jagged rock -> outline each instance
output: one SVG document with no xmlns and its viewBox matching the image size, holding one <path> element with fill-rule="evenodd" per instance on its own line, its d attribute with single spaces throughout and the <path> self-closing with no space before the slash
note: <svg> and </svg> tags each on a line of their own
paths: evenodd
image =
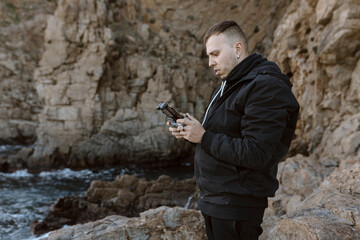
<svg viewBox="0 0 360 240">
<path fill-rule="evenodd" d="M 277 227 L 274 232 L 270 232 L 270 239 L 302 239 L 306 240 L 315 239 L 325 240 L 340 239 L 360 239 L 360 234 L 358 230 L 350 223 L 338 218 L 331 212 L 325 209 L 309 209 L 305 210 L 299 210 L 287 215 L 287 217 L 282 219 L 278 222 Z M 341 207 L 347 208 L 352 207 L 347 205 L 341 205 Z"/>
<path fill-rule="evenodd" d="M 68 197 L 60 198 L 52 207 L 50 211 L 43 221 L 36 221 L 32 223 L 31 229 L 33 233 L 39 234 L 60 228 L 65 225 L 71 225 L 93 221 L 103 218 L 110 215 L 121 215 L 129 217 L 133 217 L 146 210 L 162 206 L 178 206 L 190 208 L 195 208 L 197 196 L 197 190 L 194 179 L 189 179 L 178 181 L 164 175 L 160 176 L 157 180 L 147 181 L 144 179 L 140 179 L 133 175 L 120 175 L 113 182 L 101 181 L 93 181 L 85 196 L 81 197 Z"/>
<path fill-rule="evenodd" d="M 360 114 L 355 114 L 342 122 L 331 134 L 332 134 L 322 145 L 325 150 L 326 148 L 326 155 L 335 156 L 339 158 L 342 156 L 347 156 L 356 155 L 360 148 Z M 360 75 L 357 75 L 357 79 Z"/>
<path fill-rule="evenodd" d="M 269 199 L 269 205 L 265 212 L 264 219 L 262 225 L 264 232 L 260 238 L 261 240 L 269 239 L 269 231 L 274 227 L 281 216 L 291 212 L 298 208 L 302 201 L 316 190 L 330 173 L 337 167 L 338 163 L 336 162 L 331 162 L 327 159 L 317 159 L 314 155 L 307 157 L 299 154 L 297 155 L 286 159 L 286 161 L 280 163 L 277 176 L 280 185 L 274 197 Z"/>
<path fill-rule="evenodd" d="M 291 147 L 292 153 L 303 153 L 311 156 L 307 157 L 296 156 L 280 164 L 278 178 L 280 182 L 280 188 L 277 192 L 275 197 L 269 200 L 269 207 L 266 211 L 263 226 L 265 230 L 260 239 L 270 239 L 268 234 L 282 215 L 295 211 L 294 216 L 301 215 L 302 211 L 298 209 L 304 199 L 308 197 L 335 168 L 343 169 L 354 164 L 359 156 L 359 124 L 360 96 L 358 91 L 359 87 L 359 74 L 360 42 L 356 39 L 360 32 L 359 24 L 360 20 L 358 13 L 359 9 L 357 3 L 353 1 L 320 1 L 292 1 L 275 32 L 273 48 L 269 58 L 275 60 L 280 66 L 282 70 L 290 76 L 294 85 L 293 89 L 301 105 L 301 111 L 295 138 Z M 315 228 L 317 224 L 321 225 L 320 221 L 311 222 L 309 228 Z M 301 234 L 300 239 L 306 239 L 302 227 Z M 290 240 L 295 236 L 286 235 Z M 342 45 L 351 46 L 344 49 Z M 274 239 L 286 239 L 278 237 Z M 320 212 L 316 210 L 314 214 Z M 286 232 L 290 234 L 290 230 Z"/>
<path fill-rule="evenodd" d="M 29 159 L 34 151 L 34 149 L 29 147 L 24 147 L 16 152 L 16 153 L 9 156 L 7 156 L 0 158 L 0 172 L 12 172 L 16 170 L 26 168 L 27 166 L 27 161 L 25 160 Z"/>
<path fill-rule="evenodd" d="M 53 240 L 76 239 L 78 240 L 85 239 L 89 240 L 94 239 L 114 240 L 118 239 L 124 240 L 147 239 L 159 239 L 178 240 L 183 239 L 202 240 L 206 239 L 203 217 L 199 211 L 186 209 L 178 207 L 173 208 L 165 207 L 158 207 L 160 208 L 153 209 L 140 213 L 140 217 L 134 218 L 129 218 L 121 216 L 110 216 L 98 221 L 80 225 L 77 225 L 58 230 L 50 233 L 46 240 Z"/>
<path fill-rule="evenodd" d="M 360 190 L 359 186 L 360 180 L 360 158 L 357 158 L 357 163 L 343 170 L 336 170 L 330 175 L 326 179 L 320 187 L 312 194 L 294 211 L 282 217 L 275 227 L 270 233 L 270 239 L 360 239 Z"/>
</svg>

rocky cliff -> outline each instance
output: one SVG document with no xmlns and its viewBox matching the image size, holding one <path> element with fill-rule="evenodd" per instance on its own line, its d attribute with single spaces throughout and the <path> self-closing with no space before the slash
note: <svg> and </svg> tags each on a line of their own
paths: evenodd
<svg viewBox="0 0 360 240">
<path fill-rule="evenodd" d="M 173 159 L 191 156 L 191 146 L 177 142 L 167 134 L 163 116 L 154 110 L 157 103 L 165 101 L 184 112 L 188 112 L 201 119 L 210 95 L 219 82 L 208 67 L 201 37 L 208 25 L 225 18 L 238 20 L 249 37 L 251 51 L 259 51 L 278 63 L 294 84 L 294 91 L 302 107 L 297 131 L 291 154 L 324 154 L 335 161 L 357 152 L 360 144 L 358 119 L 359 105 L 359 32 L 358 3 L 354 1 L 334 1 L 330 4 L 326 1 L 253 1 L 241 3 L 231 1 L 206 3 L 201 1 L 179 3 L 175 1 L 158 2 L 154 1 L 58 1 L 53 15 L 47 15 L 54 10 L 55 3 L 31 0 L 26 7 L 17 1 L 1 3 L 2 30 L 0 43 L 1 93 L 0 123 L 3 129 L 0 140 L 4 142 L 31 142 L 37 139 L 29 166 L 49 168 L 67 166 L 77 168 L 128 162 L 169 164 L 169 156 Z"/>
<path fill-rule="evenodd" d="M 37 94 L 33 78 L 33 74 L 44 51 L 44 33 L 48 16 L 54 12 L 56 4 L 50 1 L 34 0 L 28 0 L 24 1 L 16 0 L 10 1 L 1 1 L 0 6 L 0 107 L 0 144 L 12 144 L 19 143 L 26 144 L 33 143 L 36 139 L 36 130 L 39 124 L 39 120 L 37 116 L 42 110 L 42 103 Z"/>
<path fill-rule="evenodd" d="M 200 119 L 218 81 L 208 67 L 201 36 L 209 25 L 224 19 L 234 19 L 240 23 L 249 37 L 251 51 L 258 51 L 278 63 L 294 84 L 294 91 L 302 107 L 295 141 L 289 154 L 324 154 L 335 161 L 357 152 L 360 144 L 358 120 L 359 104 L 359 32 L 358 3 L 354 1 L 291 1 L 232 1 L 212 2 L 136 0 L 120 1 L 58 1 L 53 15 L 55 4 L 32 0 L 26 8 L 17 1 L 2 3 L 1 8 L 3 14 L 1 50 L 1 102 L 0 123 L 3 128 L 0 140 L 7 142 L 30 142 L 37 138 L 34 152 L 27 166 L 35 168 L 72 167 L 77 168 L 123 163 L 173 164 L 175 159 L 183 159 L 191 155 L 191 146 L 176 141 L 167 133 L 163 116 L 154 110 L 158 102 L 168 102 L 182 112 L 188 112 Z"/>
<path fill-rule="evenodd" d="M 280 163 L 278 177 L 280 184 L 280 188 L 270 202 L 263 225 L 266 230 L 260 239 L 359 239 L 359 229 L 355 221 L 347 222 L 345 215 L 350 214 L 356 219 L 358 215 L 356 194 L 349 192 L 344 195 L 330 189 L 338 184 L 347 184 L 350 178 L 357 182 L 360 180 L 358 174 L 348 171 L 343 171 L 338 183 L 334 182 L 332 172 L 336 169 L 335 174 L 346 167 L 358 169 L 356 164 L 360 161 L 359 149 L 360 145 L 360 129 L 359 125 L 360 117 L 359 69 L 360 59 L 360 5 L 358 1 L 320 1 L 292 1 L 274 34 L 273 48 L 269 57 L 279 64 L 285 73 L 290 76 L 294 85 L 293 90 L 301 104 L 301 111 L 292 151 L 299 154 Z M 325 179 L 331 185 L 327 191 L 321 187 Z"/>
<path fill-rule="evenodd" d="M 297 131 L 297 141 L 302 145 L 305 152 L 326 155 L 338 161 L 347 156 L 356 154 L 360 145 L 359 130 L 360 94 L 359 90 L 360 82 L 360 38 L 360 6 L 358 1 L 330 1 L 320 0 L 318 1 L 293 1 L 275 32 L 273 48 L 269 57 L 280 65 L 281 69 L 290 76 L 294 85 L 294 91 L 301 105 L 301 115 Z"/>
<path fill-rule="evenodd" d="M 38 115 L 35 150 L 31 158 L 25 165 L 34 169 L 64 167 L 80 168 L 122 163 L 146 163 L 162 165 L 174 164 L 192 154 L 192 147 L 188 144 L 177 142 L 168 134 L 164 122 L 164 117 L 154 109 L 159 102 L 168 102 L 182 112 L 188 112 L 198 118 L 202 117 L 211 94 L 219 82 L 207 66 L 207 61 L 202 40 L 202 36 L 209 25 L 223 19 L 231 18 L 240 22 L 250 37 L 250 49 L 269 54 L 272 45 L 273 33 L 288 5 L 286 1 L 253 1 L 241 3 L 234 1 L 211 2 L 203 1 L 152 1 L 148 0 L 108 1 L 57 1 L 57 8 L 53 15 L 47 18 L 47 26 L 44 33 L 44 51 L 32 78 L 31 83 L 36 92 L 42 110 Z M 32 118 L 37 119 L 37 115 L 33 113 Z"/>
</svg>

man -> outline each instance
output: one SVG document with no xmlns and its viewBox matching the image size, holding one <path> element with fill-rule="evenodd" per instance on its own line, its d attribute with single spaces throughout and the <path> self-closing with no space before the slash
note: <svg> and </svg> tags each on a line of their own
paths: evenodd
<svg viewBox="0 0 360 240">
<path fill-rule="evenodd" d="M 222 240 L 239 239 L 258 239 L 262 232 L 261 224 L 268 197 L 273 197 L 275 192 L 278 188 L 278 182 L 276 178 L 278 161 L 287 154 L 296 126 L 299 109 L 299 105 L 291 90 L 292 85 L 289 80 L 280 70 L 277 65 L 258 54 L 248 54 L 247 38 L 239 26 L 233 21 L 223 21 L 211 27 L 206 33 L 204 39 L 209 60 L 209 65 L 222 80 L 221 86 L 215 91 L 204 117 L 202 124 L 189 114 L 187 119 L 180 119 L 176 122 L 185 124 L 186 127 L 168 128 L 177 139 L 185 139 L 196 144 L 195 156 L 194 160 L 196 181 L 200 191 L 198 206 L 204 217 L 208 239 Z"/>
</svg>

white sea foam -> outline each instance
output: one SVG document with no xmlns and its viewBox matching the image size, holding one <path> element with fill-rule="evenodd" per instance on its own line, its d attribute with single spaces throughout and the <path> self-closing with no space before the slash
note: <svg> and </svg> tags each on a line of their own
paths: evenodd
<svg viewBox="0 0 360 240">
<path fill-rule="evenodd" d="M 85 178 L 89 176 L 93 175 L 93 172 L 89 170 L 74 171 L 70 169 L 66 168 L 61 170 L 51 171 L 42 172 L 38 175 L 41 177 L 46 178 L 60 178 L 64 179 L 69 178 L 67 179 L 76 178 Z"/>
<path fill-rule="evenodd" d="M 12 173 L 4 173 L 0 172 L 0 176 L 2 176 L 12 178 L 19 178 L 30 177 L 34 176 L 34 175 L 27 172 L 27 170 L 18 170 Z"/>
<path fill-rule="evenodd" d="M 51 232 L 49 232 L 42 235 L 38 236 L 33 236 L 29 238 L 25 239 L 26 240 L 41 240 L 48 237 Z M 65 225 L 62 227 L 62 229 L 67 228 L 72 226 L 69 225 Z"/>
<path fill-rule="evenodd" d="M 61 179 L 85 178 L 86 178 L 90 177 L 94 175 L 92 171 L 88 170 L 74 171 L 70 169 L 67 168 L 65 169 L 53 171 L 45 171 L 38 174 L 32 174 L 27 172 L 29 171 L 25 170 L 18 170 L 12 173 L 4 173 L 0 172 L 0 176 L 2 176 L 10 178 L 21 178 L 32 177 L 37 176 L 46 179 L 52 178 Z"/>
<path fill-rule="evenodd" d="M 25 239 L 26 240 L 40 240 L 48 237 L 50 232 L 39 236 L 33 236 L 29 238 Z"/>
<path fill-rule="evenodd" d="M 195 197 L 196 193 L 193 193 L 190 197 L 189 195 L 187 202 L 184 207 L 185 209 L 189 209 L 192 199 Z"/>
<path fill-rule="evenodd" d="M 25 146 L 19 145 L 0 145 L 0 152 L 6 151 L 14 149 L 20 149 L 24 147 Z"/>
</svg>

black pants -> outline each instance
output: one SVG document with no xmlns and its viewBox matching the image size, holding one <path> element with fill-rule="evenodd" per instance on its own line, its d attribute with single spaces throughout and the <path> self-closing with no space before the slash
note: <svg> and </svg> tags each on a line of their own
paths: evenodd
<svg viewBox="0 0 360 240">
<path fill-rule="evenodd" d="M 263 231 L 260 225 L 262 223 L 256 223 L 238 220 L 231 220 L 221 219 L 209 216 L 204 213 L 202 213 L 205 220 L 206 232 L 208 240 L 257 240 Z"/>
</svg>

